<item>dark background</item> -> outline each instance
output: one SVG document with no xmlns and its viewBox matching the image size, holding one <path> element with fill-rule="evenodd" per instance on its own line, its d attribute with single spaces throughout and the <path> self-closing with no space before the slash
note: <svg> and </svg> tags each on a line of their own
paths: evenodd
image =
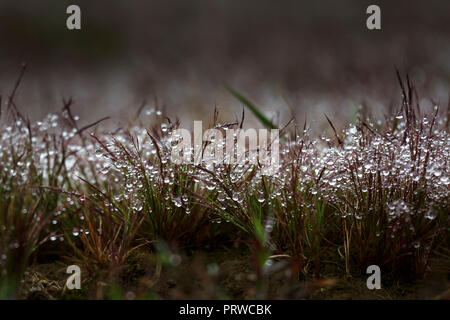
<svg viewBox="0 0 450 320">
<path fill-rule="evenodd" d="M 8 96 L 19 73 L 21 62 L 27 61 L 28 67 L 17 100 L 19 106 L 35 119 L 48 112 L 60 109 L 62 97 L 74 96 L 78 113 L 88 122 L 95 117 L 112 115 L 117 122 L 123 121 L 145 98 L 152 107 L 156 98 L 170 116 L 179 116 L 183 121 L 212 118 L 214 105 L 218 105 L 223 117 L 232 119 L 239 114 L 242 106 L 224 90 L 223 84 L 228 83 L 246 95 L 269 115 L 275 117 L 278 111 L 283 121 L 291 115 L 282 96 L 286 96 L 300 121 L 307 115 L 309 120 L 322 120 L 324 111 L 340 121 L 350 119 L 361 102 L 368 105 L 375 114 L 381 115 L 389 105 L 399 103 L 400 94 L 395 75 L 395 67 L 410 74 L 418 89 L 424 109 L 431 106 L 430 98 L 447 105 L 450 79 L 450 2 L 445 0 L 409 1 L 358 1 L 354 0 L 288 1 L 260 0 L 254 1 L 206 0 L 173 1 L 167 0 L 78 1 L 32 0 L 9 1 L 1 0 L 0 5 L 0 93 Z M 82 31 L 69 31 L 66 27 L 66 9 L 69 4 L 79 4 L 82 14 Z M 381 7 L 382 30 L 372 31 L 366 29 L 366 7 L 374 3 Z"/>
</svg>

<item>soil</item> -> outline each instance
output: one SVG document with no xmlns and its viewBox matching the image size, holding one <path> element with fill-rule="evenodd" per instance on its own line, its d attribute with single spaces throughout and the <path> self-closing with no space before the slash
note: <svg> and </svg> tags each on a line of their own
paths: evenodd
<svg viewBox="0 0 450 320">
<path fill-rule="evenodd" d="M 378 290 L 369 290 L 366 285 L 366 278 L 336 275 L 336 269 L 325 270 L 319 281 L 311 277 L 293 277 L 285 260 L 279 260 L 266 270 L 263 281 L 259 281 L 246 252 L 238 248 L 225 248 L 219 251 L 189 251 L 182 254 L 154 255 L 147 249 L 136 250 L 127 260 L 122 269 L 108 272 L 88 266 L 81 266 L 82 274 L 82 288 L 78 290 L 68 290 L 65 285 L 68 275 L 65 268 L 72 263 L 61 261 L 38 264 L 28 269 L 22 283 L 21 298 L 28 299 L 255 299 L 364 299 L 450 299 L 450 266 L 447 260 L 433 260 L 429 271 L 422 280 L 406 283 L 394 279 L 382 280 L 382 288 Z"/>
</svg>

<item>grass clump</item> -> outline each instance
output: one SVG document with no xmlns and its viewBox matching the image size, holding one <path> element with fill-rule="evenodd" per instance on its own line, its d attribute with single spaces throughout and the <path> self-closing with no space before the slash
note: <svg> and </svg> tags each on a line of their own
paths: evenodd
<svg viewBox="0 0 450 320">
<path fill-rule="evenodd" d="M 0 131 L 0 284 L 2 297 L 20 296 L 20 282 L 27 267 L 49 250 L 65 256 L 70 261 L 78 261 L 93 274 L 99 269 L 116 279 L 131 253 L 138 248 L 157 253 L 162 244 L 175 251 L 181 248 L 222 248 L 234 242 L 246 242 L 259 287 L 263 291 L 265 278 L 273 269 L 274 261 L 283 260 L 289 264 L 291 278 L 311 275 L 321 278 L 327 264 L 332 263 L 344 274 L 362 274 L 370 264 L 378 264 L 384 272 L 413 279 L 422 278 L 435 251 L 448 247 L 449 184 L 449 138 L 446 117 L 440 117 L 438 106 L 429 114 L 423 114 L 413 97 L 414 89 L 408 79 L 405 85 L 400 78 L 403 100 L 398 112 L 386 118 L 385 125 L 373 124 L 370 119 L 359 117 L 357 121 L 339 132 L 328 117 L 335 137 L 315 138 L 305 124 L 301 129 L 295 124 L 284 127 L 280 147 L 280 173 L 275 176 L 264 175 L 259 164 L 176 164 L 171 162 L 173 134 L 180 124 L 157 115 L 156 124 L 133 122 L 128 128 L 110 132 L 101 131 L 101 120 L 80 128 L 71 108 L 72 100 L 66 101 L 60 114 L 49 115 L 42 121 L 32 123 L 22 116 L 14 105 L 3 116 Z M 269 128 L 274 125 L 258 111 L 257 115 Z M 228 129 L 242 127 L 242 122 L 227 125 Z M 249 101 L 233 90 L 233 94 L 242 101 Z M 214 128 L 226 129 L 217 122 L 215 114 Z"/>
</svg>

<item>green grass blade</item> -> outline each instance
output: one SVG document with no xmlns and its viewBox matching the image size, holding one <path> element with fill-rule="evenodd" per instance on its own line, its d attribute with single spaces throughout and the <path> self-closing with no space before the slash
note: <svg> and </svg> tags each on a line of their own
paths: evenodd
<svg viewBox="0 0 450 320">
<path fill-rule="evenodd" d="M 245 97 L 234 89 L 227 85 L 225 85 L 226 89 L 235 97 L 247 107 L 258 119 L 266 128 L 273 129 L 277 129 L 277 126 L 274 125 L 258 108 Z"/>
</svg>

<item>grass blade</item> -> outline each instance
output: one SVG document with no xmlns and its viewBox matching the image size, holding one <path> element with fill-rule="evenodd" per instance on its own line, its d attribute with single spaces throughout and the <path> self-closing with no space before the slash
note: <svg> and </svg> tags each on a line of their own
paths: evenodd
<svg viewBox="0 0 450 320">
<path fill-rule="evenodd" d="M 258 119 L 264 126 L 270 129 L 277 129 L 277 126 L 274 125 L 258 108 L 245 97 L 234 89 L 227 85 L 225 85 L 226 89 L 236 98 L 246 106 Z"/>
</svg>

